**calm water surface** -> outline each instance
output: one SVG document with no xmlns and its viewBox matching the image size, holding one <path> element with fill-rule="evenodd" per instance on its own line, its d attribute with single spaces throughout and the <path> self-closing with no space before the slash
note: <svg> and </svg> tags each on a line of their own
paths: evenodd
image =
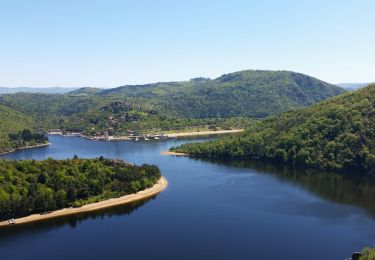
<svg viewBox="0 0 375 260">
<path fill-rule="evenodd" d="M 74 137 L 50 136 L 51 147 L 26 150 L 2 156 L 7 159 L 45 159 L 49 157 L 58 159 L 69 158 L 76 154 L 80 157 L 89 158 L 101 156 L 123 159 L 138 164 L 146 163 L 157 164 L 169 181 L 169 188 L 153 198 L 132 204 L 85 214 L 55 219 L 43 222 L 0 229 L 0 259 L 343 259 L 362 247 L 375 244 L 375 200 L 374 182 L 365 178 L 355 179 L 334 174 L 324 174 L 312 171 L 292 169 L 254 161 L 236 161 L 204 160 L 181 157 L 163 156 L 159 153 L 173 146 L 192 140 L 175 140 L 163 142 L 96 142 Z"/>
</svg>

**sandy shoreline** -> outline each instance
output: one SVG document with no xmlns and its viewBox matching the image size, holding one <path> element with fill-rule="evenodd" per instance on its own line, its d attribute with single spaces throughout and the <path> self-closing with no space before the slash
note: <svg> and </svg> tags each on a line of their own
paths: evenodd
<svg viewBox="0 0 375 260">
<path fill-rule="evenodd" d="M 157 183 L 152 187 L 142 191 L 136 193 L 123 196 L 118 198 L 114 198 L 94 203 L 88 204 L 78 208 L 66 208 L 54 211 L 48 214 L 40 215 L 42 214 L 35 214 L 25 217 L 15 219 L 15 224 L 12 225 L 5 221 L 0 222 L 0 228 L 6 226 L 10 226 L 45 220 L 62 216 L 72 215 L 74 214 L 88 212 L 111 207 L 115 206 L 129 203 L 150 197 L 154 196 L 162 191 L 168 186 L 168 182 L 165 177 L 161 177 Z"/>
<path fill-rule="evenodd" d="M 107 140 L 110 141 L 118 141 L 127 140 L 125 141 L 133 140 L 128 136 L 114 136 L 109 139 Z"/>
<path fill-rule="evenodd" d="M 225 130 L 209 131 L 191 132 L 172 133 L 168 133 L 167 136 L 172 137 L 185 137 L 192 136 L 209 135 L 223 134 L 232 133 L 236 133 L 244 131 L 243 129 L 236 129 L 232 130 Z"/>
<path fill-rule="evenodd" d="M 163 151 L 159 154 L 164 155 L 165 155 L 172 156 L 170 155 L 177 156 L 189 156 L 186 154 L 177 152 L 167 151 Z"/>
<path fill-rule="evenodd" d="M 215 135 L 232 133 L 236 133 L 244 131 L 243 129 L 235 129 L 233 130 L 223 130 L 209 131 L 211 130 L 203 131 L 177 132 L 173 132 L 165 133 L 165 136 L 169 138 L 187 137 L 200 136 Z M 120 136 L 98 137 L 89 137 L 91 136 L 80 135 L 80 137 L 85 138 L 91 140 L 95 140 L 116 141 L 134 141 L 135 136 L 123 135 L 125 136 Z M 141 138 L 144 136 L 151 135 L 158 135 L 155 133 L 150 133 L 146 134 L 147 133 L 137 136 Z M 151 136 L 151 140 L 155 140 L 152 138 Z M 95 139 L 98 138 L 100 139 Z"/>
<path fill-rule="evenodd" d="M 48 146 L 50 145 L 49 141 L 48 143 L 39 144 L 31 146 L 27 146 L 13 149 L 7 152 L 0 153 L 0 155 L 7 154 L 20 150 L 24 150 L 29 149 L 43 147 Z"/>
</svg>

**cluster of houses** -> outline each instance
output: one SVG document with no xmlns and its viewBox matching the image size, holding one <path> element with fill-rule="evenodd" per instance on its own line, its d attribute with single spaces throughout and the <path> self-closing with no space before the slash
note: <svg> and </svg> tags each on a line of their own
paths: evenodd
<svg viewBox="0 0 375 260">
<path fill-rule="evenodd" d="M 58 129 L 51 129 L 48 133 L 48 134 L 53 135 L 74 136 L 83 137 L 92 140 L 126 140 L 141 141 L 158 140 L 175 139 L 176 137 L 168 135 L 163 133 L 155 134 L 139 134 L 134 131 L 130 130 L 128 132 L 125 136 L 113 136 L 108 133 L 108 131 L 98 131 L 94 134 L 92 136 L 88 136 L 82 133 L 76 132 L 63 132 L 62 130 Z"/>
<path fill-rule="evenodd" d="M 129 136 L 130 141 L 131 140 L 138 141 L 142 140 L 146 141 L 151 140 L 163 140 L 170 139 L 174 139 L 177 137 L 166 135 L 168 134 L 149 134 L 138 136 L 137 135 Z"/>
<path fill-rule="evenodd" d="M 106 105 L 101 108 L 101 111 L 105 111 L 111 113 L 112 115 L 108 117 L 108 121 L 107 122 L 108 126 L 115 125 L 119 123 L 124 123 L 129 122 L 138 121 L 140 117 L 138 113 L 129 113 L 129 111 L 134 110 L 138 112 L 140 112 L 143 110 L 139 107 L 134 107 L 129 103 L 125 101 L 114 101 L 109 104 Z"/>
</svg>

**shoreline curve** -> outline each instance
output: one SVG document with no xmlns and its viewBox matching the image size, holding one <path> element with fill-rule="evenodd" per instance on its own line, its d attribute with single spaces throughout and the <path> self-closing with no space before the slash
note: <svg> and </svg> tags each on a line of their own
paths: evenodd
<svg viewBox="0 0 375 260">
<path fill-rule="evenodd" d="M 39 144 L 28 146 L 20 147 L 18 148 L 14 148 L 8 151 L 0 153 L 0 155 L 3 155 L 13 153 L 17 151 L 31 149 L 45 147 L 50 145 L 52 143 L 48 142 L 47 143 Z"/>
<path fill-rule="evenodd" d="M 226 134 L 243 132 L 245 130 L 241 129 L 234 129 L 230 130 L 224 130 L 208 131 L 192 132 L 194 131 L 187 132 L 183 132 L 167 133 L 167 136 L 172 137 L 178 138 L 179 137 L 188 137 L 199 136 L 203 136 L 208 135 L 206 136 L 215 135 Z"/>
<path fill-rule="evenodd" d="M 151 197 L 161 192 L 167 188 L 168 182 L 166 178 L 162 176 L 155 185 L 147 189 L 140 191 L 136 193 L 125 195 L 117 198 L 113 198 L 106 200 L 98 202 L 87 204 L 82 206 L 78 208 L 72 208 L 74 207 L 59 209 L 47 214 L 35 214 L 20 218 L 16 219 L 14 224 L 9 224 L 7 220 L 0 222 L 0 227 L 11 226 L 17 226 L 17 225 L 46 220 L 54 218 L 82 213 L 94 211 L 101 209 L 109 208 L 115 206 L 126 204 L 133 202 Z"/>
</svg>

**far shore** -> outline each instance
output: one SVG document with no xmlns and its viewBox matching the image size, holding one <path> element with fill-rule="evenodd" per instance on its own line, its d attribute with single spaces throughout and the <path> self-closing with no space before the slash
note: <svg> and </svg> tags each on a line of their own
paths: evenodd
<svg viewBox="0 0 375 260">
<path fill-rule="evenodd" d="M 234 129 L 230 130 L 213 130 L 199 131 L 179 132 L 168 132 L 164 134 L 168 138 L 188 137 L 199 136 L 215 135 L 224 134 L 236 133 L 244 131 L 243 129 Z M 135 140 L 130 136 L 125 136 L 111 136 L 104 140 L 111 141 L 132 140 Z M 85 137 L 88 138 L 90 137 Z"/>
<path fill-rule="evenodd" d="M 243 129 L 235 129 L 233 130 L 215 130 L 200 131 L 180 132 L 169 132 L 164 135 L 168 137 L 169 138 L 188 137 L 198 136 L 215 135 L 223 134 L 236 133 L 244 131 Z M 111 141 L 130 140 L 134 140 L 129 136 L 111 136 L 106 140 Z"/>
<path fill-rule="evenodd" d="M 210 135 L 225 134 L 232 133 L 236 133 L 244 131 L 243 129 L 234 129 L 232 130 L 219 130 L 213 131 L 215 130 L 209 131 L 201 131 L 181 132 L 171 133 L 167 133 L 167 136 L 172 137 L 187 137 L 191 136 Z"/>
<path fill-rule="evenodd" d="M 21 147 L 12 149 L 12 150 L 5 152 L 0 153 L 0 155 L 7 154 L 20 150 L 24 150 L 29 149 L 43 147 L 48 146 L 50 145 L 49 141 L 48 143 L 38 144 L 30 146 Z"/>
<path fill-rule="evenodd" d="M 174 131 L 166 132 L 162 134 L 149 133 L 147 134 L 145 133 L 138 136 L 131 135 L 113 136 L 104 135 L 102 136 L 87 136 L 81 133 L 76 133 L 66 134 L 66 136 L 77 136 L 92 140 L 118 141 L 131 141 L 146 140 L 144 141 L 153 140 L 157 140 L 174 139 L 180 137 L 186 137 L 203 136 L 214 135 L 225 134 L 236 133 L 244 131 L 243 129 L 234 129 L 230 130 L 205 130 L 201 131 L 197 130 L 196 131 L 180 132 L 172 132 Z M 54 135 L 62 135 L 62 133 L 58 134 L 54 133 L 48 133 Z"/>
<path fill-rule="evenodd" d="M 80 213 L 89 212 L 120 205 L 126 204 L 151 197 L 161 192 L 168 187 L 168 182 L 165 177 L 161 177 L 157 183 L 152 187 L 138 192 L 133 194 L 129 194 L 118 198 L 113 198 L 106 200 L 90 204 L 84 205 L 78 208 L 66 208 L 54 211 L 50 213 L 44 214 L 35 214 L 21 218 L 15 219 L 15 224 L 9 224 L 8 221 L 4 221 L 0 222 L 0 228 L 6 226 L 11 226 L 45 220 L 58 217 L 76 214 Z"/>
</svg>

